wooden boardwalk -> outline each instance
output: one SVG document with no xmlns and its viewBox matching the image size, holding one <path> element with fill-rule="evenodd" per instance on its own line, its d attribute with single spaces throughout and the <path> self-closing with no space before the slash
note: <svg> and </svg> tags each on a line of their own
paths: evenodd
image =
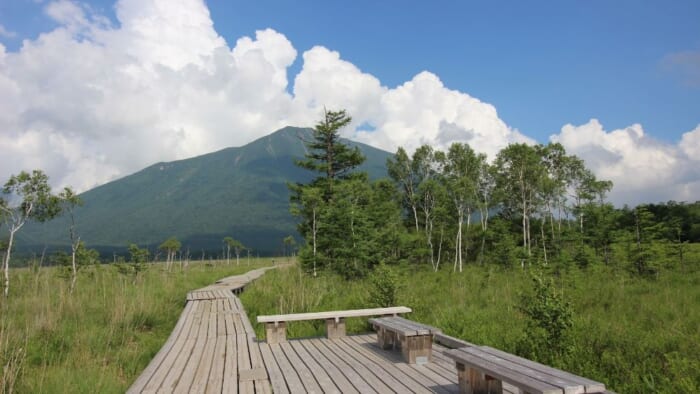
<svg viewBox="0 0 700 394">
<path fill-rule="evenodd" d="M 240 301 L 234 294 L 239 292 L 250 282 L 263 274 L 268 268 L 263 268 L 246 274 L 222 279 L 215 284 L 189 293 L 185 308 L 170 337 L 151 362 L 128 390 L 128 393 L 256 393 L 271 393 L 271 384 L 264 366 L 253 328 Z"/>
<path fill-rule="evenodd" d="M 270 345 L 264 342 L 257 342 L 275 393 L 327 392 L 332 393 L 453 393 L 458 392 L 457 377 L 454 361 L 444 355 L 446 348 L 436 344 L 433 345 L 433 361 L 422 365 L 406 364 L 400 352 L 381 350 L 377 345 L 376 333 L 346 337 L 332 340 L 321 338 L 290 340 L 285 343 Z"/>
<path fill-rule="evenodd" d="M 410 365 L 404 362 L 400 352 L 382 350 L 376 345 L 376 334 L 352 336 L 331 340 L 324 338 L 301 339 L 273 345 L 257 339 L 249 319 L 237 295 L 249 283 L 272 267 L 222 279 L 215 284 L 189 293 L 185 308 L 170 337 L 146 368 L 129 389 L 127 393 L 267 393 L 336 392 L 359 393 L 443 393 L 458 392 L 455 364 L 442 353 L 447 349 L 437 344 L 433 348 L 434 361 L 423 365 Z"/>
</svg>

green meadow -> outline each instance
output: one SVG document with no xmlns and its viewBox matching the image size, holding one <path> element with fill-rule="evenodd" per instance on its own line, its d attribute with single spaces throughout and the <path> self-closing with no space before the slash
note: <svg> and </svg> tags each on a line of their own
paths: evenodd
<svg viewBox="0 0 700 394">
<path fill-rule="evenodd" d="M 116 393 L 125 391 L 157 352 L 170 334 L 183 308 L 187 292 L 210 284 L 221 278 L 271 264 L 270 259 L 254 259 L 250 266 L 243 259 L 240 266 L 218 262 L 191 262 L 188 267 L 167 272 L 161 264 L 152 265 L 134 281 L 107 264 L 90 267 L 81 272 L 75 294 L 69 294 L 69 282 L 60 268 L 16 269 L 11 272 L 13 281 L 9 299 L 1 301 L 0 333 L 1 391 L 5 392 L 34 393 Z M 587 269 L 573 268 L 544 274 L 553 278 L 556 289 L 571 306 L 574 315 L 567 354 L 553 361 L 555 366 L 605 383 L 618 393 L 677 392 L 696 392 L 700 387 L 700 273 L 696 265 L 661 271 L 653 278 L 632 275 L 626 270 L 596 265 Z M 413 311 L 408 318 L 440 327 L 447 334 L 478 344 L 488 345 L 523 355 L 522 342 L 530 334 L 526 316 L 521 311 L 523 297 L 532 294 L 532 275 L 542 271 L 533 267 L 505 269 L 489 266 L 468 265 L 462 274 L 447 269 L 437 272 L 415 265 L 387 266 L 393 279 L 395 304 L 410 306 Z M 378 304 L 377 286 L 386 286 L 374 276 L 350 281 L 325 271 L 315 278 L 293 266 L 269 272 L 248 287 L 241 298 L 253 323 L 257 315 L 372 307 Z M 287 330 L 290 337 L 324 336 L 323 322 L 292 322 Z M 354 333 L 369 332 L 366 319 L 349 319 L 348 330 Z M 264 338 L 263 328 L 255 324 L 260 339 Z M 689 257 L 700 252 L 694 247 Z"/>
<path fill-rule="evenodd" d="M 214 283 L 217 279 L 246 272 L 252 269 L 272 264 L 270 259 L 253 259 L 249 265 L 247 259 L 242 259 L 240 266 L 219 261 L 191 262 L 186 268 L 174 267 L 172 272 L 165 271 L 163 264 L 153 264 L 135 280 L 130 276 L 120 275 L 114 265 L 98 265 L 84 268 L 80 273 L 74 294 L 69 293 L 70 280 L 61 267 L 46 267 L 38 269 L 13 269 L 10 273 L 12 279 L 9 298 L 0 300 L 0 393 L 123 393 L 138 376 L 167 339 L 185 305 L 187 292 Z"/>
</svg>

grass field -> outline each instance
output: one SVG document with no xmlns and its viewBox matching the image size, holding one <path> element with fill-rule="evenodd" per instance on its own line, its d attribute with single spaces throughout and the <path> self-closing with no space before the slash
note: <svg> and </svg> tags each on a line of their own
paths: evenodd
<svg viewBox="0 0 700 394">
<path fill-rule="evenodd" d="M 245 272 L 251 269 L 272 264 L 269 259 L 253 259 L 250 266 L 243 259 L 240 266 L 218 262 L 192 262 L 184 271 L 177 267 L 170 273 L 164 271 L 162 265 L 154 264 L 134 283 L 131 278 L 119 274 L 113 266 L 105 265 L 92 267 L 81 273 L 75 293 L 69 294 L 69 280 L 60 277 L 60 268 L 43 268 L 39 270 L 16 269 L 11 272 L 11 289 L 9 299 L 0 299 L 0 392 L 39 393 L 123 393 L 136 378 L 166 340 L 182 311 L 188 291 L 211 284 L 220 278 Z"/>
<path fill-rule="evenodd" d="M 10 298 L 0 300 L 0 391 L 27 393 L 108 393 L 125 391 L 164 343 L 182 310 L 187 292 L 210 284 L 220 278 L 271 264 L 271 260 L 255 260 L 249 267 L 243 259 L 240 267 L 218 263 L 192 263 L 184 270 L 164 271 L 162 265 L 153 265 L 135 283 L 108 264 L 91 268 L 81 274 L 75 295 L 68 294 L 68 282 L 57 268 L 13 269 Z M 556 276 L 555 286 L 573 306 L 572 351 L 555 366 L 604 382 L 619 393 L 678 392 L 698 392 L 700 384 L 700 271 L 694 256 L 685 267 L 663 270 L 654 278 L 639 278 L 620 268 L 593 266 L 586 270 L 573 268 Z M 530 273 L 520 269 L 504 270 L 488 267 L 467 266 L 465 272 L 457 274 L 447 271 L 435 273 L 418 266 L 391 267 L 398 280 L 397 304 L 409 306 L 415 311 L 408 318 L 438 326 L 446 333 L 476 343 L 494 346 L 510 352 L 519 352 L 518 344 L 528 334 L 525 318 L 517 308 L 523 295 L 532 293 Z M 257 314 L 269 314 L 373 307 L 372 284 L 369 279 L 348 282 L 336 276 L 324 274 L 314 279 L 293 268 L 270 271 L 246 290 L 241 297 L 253 323 Z M 324 335 L 323 322 L 293 322 L 288 329 L 290 337 Z M 366 319 L 350 319 L 348 329 L 352 332 L 368 332 Z M 256 325 L 260 338 L 264 337 L 263 328 Z"/>
<path fill-rule="evenodd" d="M 611 389 L 621 393 L 687 393 L 700 391 L 700 271 L 663 272 L 655 279 L 636 278 L 624 271 L 599 267 L 586 270 L 573 269 L 561 274 L 555 282 L 558 289 L 572 305 L 574 313 L 570 354 L 556 362 L 557 367 L 606 383 Z M 508 271 L 470 266 L 460 275 L 445 271 L 436 273 L 410 267 L 395 268 L 400 283 L 397 304 L 411 307 L 414 311 L 409 318 L 440 327 L 446 333 L 474 343 L 493 346 L 514 353 L 518 353 L 518 345 L 527 334 L 525 318 L 517 308 L 523 294 L 531 292 L 531 278 L 528 272 L 519 269 Z M 259 314 L 287 313 L 372 307 L 369 281 L 346 282 L 336 276 L 322 276 L 314 278 L 301 274 L 297 268 L 269 272 L 247 289 L 241 297 L 252 321 Z M 323 322 L 292 322 L 287 329 L 290 337 L 324 335 Z M 365 318 L 348 321 L 348 331 L 363 332 L 369 330 Z M 264 337 L 262 327 L 257 327 L 259 337 Z"/>
</svg>

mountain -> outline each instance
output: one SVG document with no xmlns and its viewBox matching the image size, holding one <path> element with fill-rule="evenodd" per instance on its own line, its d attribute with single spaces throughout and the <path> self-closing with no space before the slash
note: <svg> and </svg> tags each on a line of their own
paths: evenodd
<svg viewBox="0 0 700 394">
<path fill-rule="evenodd" d="M 152 249 L 171 236 L 181 240 L 184 250 L 188 249 L 193 257 L 200 256 L 203 249 L 212 252 L 221 251 L 223 237 L 230 236 L 239 239 L 256 254 L 267 255 L 279 252 L 284 237 L 291 234 L 296 235 L 295 219 L 289 212 L 289 193 L 286 182 L 308 182 L 315 174 L 294 166 L 294 159 L 302 158 L 306 150 L 303 141 L 311 137 L 311 129 L 287 127 L 240 147 L 228 148 L 200 156 L 172 162 L 155 164 L 136 173 L 95 188 L 80 195 L 84 203 L 75 213 L 77 232 L 88 247 L 98 249 L 102 254 L 120 253 L 130 243 L 148 246 Z M 63 248 L 69 247 L 68 232 L 68 218 L 64 216 L 43 224 L 30 224 L 18 233 L 18 251 Z M 367 145 L 345 140 L 347 144 L 358 147 L 368 160 L 358 169 L 368 172 L 372 180 L 386 176 L 386 160 L 391 154 Z"/>
</svg>

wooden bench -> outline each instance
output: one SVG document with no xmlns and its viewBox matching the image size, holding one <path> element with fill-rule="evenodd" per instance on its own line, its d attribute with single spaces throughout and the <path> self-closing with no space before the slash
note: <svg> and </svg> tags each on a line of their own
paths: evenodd
<svg viewBox="0 0 700 394">
<path fill-rule="evenodd" d="M 370 319 L 369 321 L 377 332 L 378 345 L 383 349 L 391 349 L 399 347 L 407 363 L 412 364 L 424 364 L 430 361 L 432 356 L 432 346 L 433 336 L 441 332 L 441 330 L 424 324 L 398 317 L 385 317 Z"/>
<path fill-rule="evenodd" d="M 397 316 L 398 314 L 409 313 L 413 310 L 402 305 L 397 307 L 379 308 L 352 310 L 331 311 L 311 313 L 305 313 L 278 315 L 266 315 L 257 317 L 257 323 L 265 323 L 266 335 L 266 340 L 268 344 L 274 344 L 282 342 L 286 342 L 286 323 L 293 321 L 322 320 L 326 320 L 326 334 L 329 339 L 337 339 L 346 335 L 345 318 L 373 316 Z"/>
<path fill-rule="evenodd" d="M 605 393 L 606 389 L 604 384 L 544 365 L 486 346 L 475 346 L 448 350 L 446 355 L 456 361 L 460 393 L 495 393 L 510 392 L 502 387 L 506 383 L 519 389 L 518 391 L 530 394 L 567 394 L 590 393 Z"/>
</svg>

